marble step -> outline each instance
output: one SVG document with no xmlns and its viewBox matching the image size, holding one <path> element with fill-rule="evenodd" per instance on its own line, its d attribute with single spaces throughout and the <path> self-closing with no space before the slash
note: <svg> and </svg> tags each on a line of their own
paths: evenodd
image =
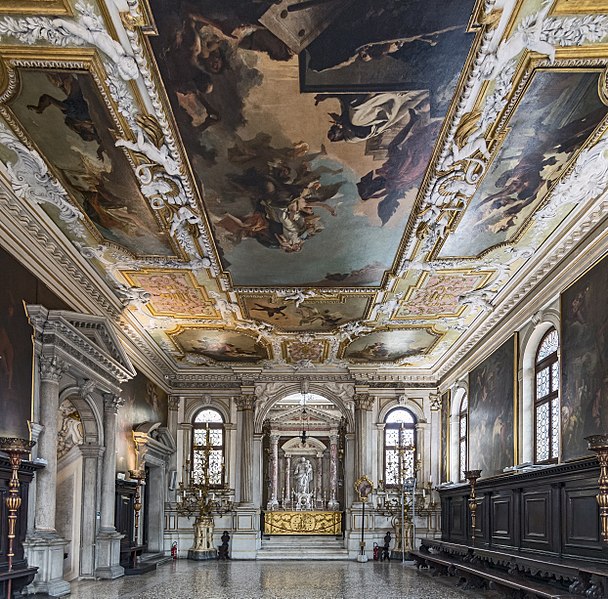
<svg viewBox="0 0 608 599">
<path fill-rule="evenodd" d="M 343 547 L 343 539 L 329 536 L 306 536 L 277 536 L 262 538 L 262 547 L 257 554 L 257 559 L 266 560 L 348 560 L 348 551 Z"/>
</svg>

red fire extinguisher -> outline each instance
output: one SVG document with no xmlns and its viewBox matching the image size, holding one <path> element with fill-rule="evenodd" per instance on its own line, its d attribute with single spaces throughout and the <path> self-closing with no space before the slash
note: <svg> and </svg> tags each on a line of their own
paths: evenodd
<svg viewBox="0 0 608 599">
<path fill-rule="evenodd" d="M 378 561 L 379 560 L 380 548 L 377 543 L 374 543 L 373 546 L 373 559 L 374 561 Z"/>
<path fill-rule="evenodd" d="M 171 557 L 174 559 L 172 560 L 176 560 L 178 556 L 178 545 L 177 541 L 174 541 L 171 546 Z"/>
</svg>

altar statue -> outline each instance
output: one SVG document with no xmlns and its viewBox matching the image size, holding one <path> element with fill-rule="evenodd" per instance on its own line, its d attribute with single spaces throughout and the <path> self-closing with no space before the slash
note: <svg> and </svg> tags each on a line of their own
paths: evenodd
<svg viewBox="0 0 608 599">
<path fill-rule="evenodd" d="M 294 477 L 296 481 L 296 494 L 310 494 L 310 483 L 312 479 L 312 466 L 309 460 L 301 456 L 296 464 L 294 471 Z"/>
</svg>

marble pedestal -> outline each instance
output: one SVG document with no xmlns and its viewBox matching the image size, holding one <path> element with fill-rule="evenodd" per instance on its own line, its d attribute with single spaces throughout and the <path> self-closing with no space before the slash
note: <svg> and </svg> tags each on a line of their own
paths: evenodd
<svg viewBox="0 0 608 599">
<path fill-rule="evenodd" d="M 217 549 L 203 550 L 198 551 L 191 549 L 188 552 L 188 560 L 201 561 L 215 559 L 217 559 Z"/>
<path fill-rule="evenodd" d="M 96 576 L 101 579 L 114 579 L 124 575 L 124 569 L 120 564 L 120 542 L 123 537 L 123 535 L 115 531 L 100 531 L 96 538 L 97 552 L 97 564 L 95 572 Z"/>
<path fill-rule="evenodd" d="M 260 545 L 260 532 L 259 528 L 260 518 L 260 514 L 259 509 L 247 506 L 238 506 L 235 512 L 234 519 L 234 531 L 231 538 L 231 559 L 256 559 L 258 549 Z"/>
<path fill-rule="evenodd" d="M 47 594 L 52 597 L 61 597 L 70 593 L 70 583 L 63 579 L 63 564 L 66 541 L 55 532 L 46 532 L 36 531 L 28 536 L 23 544 L 29 566 L 39 568 L 33 582 L 28 587 L 28 593 L 40 593 Z"/>
</svg>

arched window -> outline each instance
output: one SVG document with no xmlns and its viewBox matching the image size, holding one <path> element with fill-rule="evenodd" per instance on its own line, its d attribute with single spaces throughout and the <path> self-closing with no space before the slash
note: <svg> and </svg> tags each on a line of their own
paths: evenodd
<svg viewBox="0 0 608 599">
<path fill-rule="evenodd" d="M 397 408 L 390 411 L 385 418 L 384 447 L 384 478 L 386 487 L 398 487 L 406 479 L 415 476 L 416 451 L 416 433 L 415 429 L 416 419 L 414 415 L 410 410 L 403 408 Z"/>
<path fill-rule="evenodd" d="M 542 463 L 556 462 L 559 454 L 559 438 L 560 416 L 559 393 L 559 365 L 558 358 L 559 338 L 556 329 L 552 328 L 545 334 L 540 343 L 537 351 L 535 363 L 534 427 L 535 449 L 535 463 Z"/>
<path fill-rule="evenodd" d="M 225 434 L 223 416 L 215 409 L 202 409 L 195 416 L 193 422 L 192 452 L 191 457 L 191 474 L 195 483 L 207 483 L 212 487 L 224 487 L 224 476 L 225 471 L 224 464 Z"/>
<path fill-rule="evenodd" d="M 458 417 L 459 437 L 459 471 L 459 480 L 465 480 L 464 473 L 468 468 L 468 446 L 467 442 L 468 432 L 468 398 L 466 394 L 461 399 Z"/>
</svg>

